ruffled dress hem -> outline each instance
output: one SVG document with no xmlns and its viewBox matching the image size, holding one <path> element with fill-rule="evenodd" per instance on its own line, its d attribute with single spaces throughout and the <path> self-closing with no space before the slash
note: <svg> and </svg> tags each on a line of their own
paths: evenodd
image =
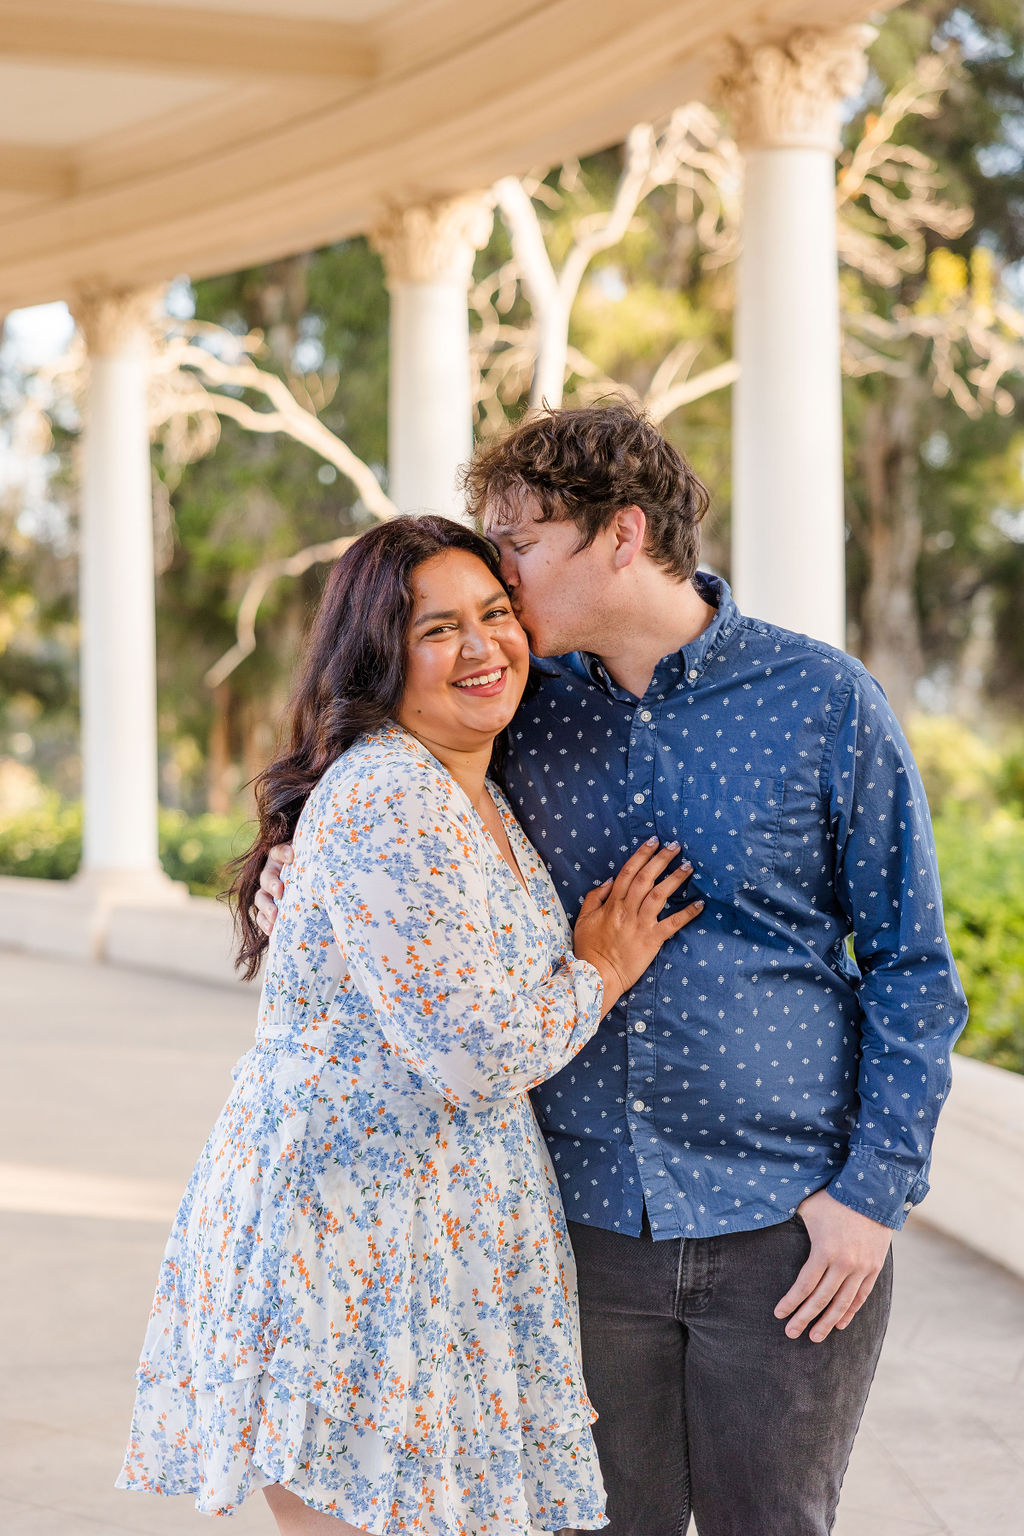
<svg viewBox="0 0 1024 1536">
<path fill-rule="evenodd" d="M 564 1430 L 532 1431 L 521 1424 L 519 1447 L 494 1448 L 487 1455 L 454 1453 L 440 1459 L 412 1441 L 389 1438 L 372 1427 L 330 1418 L 315 1404 L 266 1374 L 204 1391 L 157 1381 L 139 1387 L 146 1397 L 146 1434 L 134 1432 L 116 1485 L 119 1489 L 169 1496 L 193 1494 L 197 1511 L 212 1516 L 232 1516 L 250 1494 L 274 1482 L 286 1487 L 311 1507 L 377 1536 L 430 1532 L 432 1536 L 522 1536 L 571 1528 L 595 1531 L 607 1524 L 589 1420 Z"/>
</svg>

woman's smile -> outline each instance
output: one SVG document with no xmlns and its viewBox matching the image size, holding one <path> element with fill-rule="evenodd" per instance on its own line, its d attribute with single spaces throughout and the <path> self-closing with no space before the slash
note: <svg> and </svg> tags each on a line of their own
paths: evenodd
<svg viewBox="0 0 1024 1536">
<path fill-rule="evenodd" d="M 454 680 L 453 685 L 468 694 L 489 697 L 495 696 L 504 690 L 507 671 L 507 667 L 503 666 L 478 673 L 471 674 L 464 678 Z"/>
</svg>

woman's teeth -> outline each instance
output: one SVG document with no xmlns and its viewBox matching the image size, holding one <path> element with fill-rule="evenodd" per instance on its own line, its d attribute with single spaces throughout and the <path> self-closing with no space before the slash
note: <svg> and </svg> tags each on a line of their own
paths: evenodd
<svg viewBox="0 0 1024 1536">
<path fill-rule="evenodd" d="M 486 686 L 494 683 L 501 679 L 503 669 L 499 669 L 491 673 L 464 680 L 456 681 L 454 686 L 465 689 Z"/>
</svg>

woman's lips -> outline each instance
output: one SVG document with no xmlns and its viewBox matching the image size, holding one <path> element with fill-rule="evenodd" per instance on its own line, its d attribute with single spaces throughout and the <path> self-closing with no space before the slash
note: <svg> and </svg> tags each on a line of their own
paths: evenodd
<svg viewBox="0 0 1024 1536">
<path fill-rule="evenodd" d="M 492 671 L 479 676 L 490 677 L 494 671 L 500 673 L 492 682 L 473 682 L 471 686 L 458 686 L 461 684 L 467 684 L 471 681 L 467 679 L 457 680 L 453 684 L 462 695 L 469 697 L 493 697 L 502 692 L 506 683 L 507 667 L 490 669 Z"/>
</svg>

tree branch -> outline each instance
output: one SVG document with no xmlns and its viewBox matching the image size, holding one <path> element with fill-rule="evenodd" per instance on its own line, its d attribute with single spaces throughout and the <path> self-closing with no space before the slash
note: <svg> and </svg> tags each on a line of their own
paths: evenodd
<svg viewBox="0 0 1024 1536">
<path fill-rule="evenodd" d="M 241 599 L 236 621 L 236 642 L 203 676 L 208 687 L 215 688 L 225 680 L 245 658 L 254 651 L 256 643 L 255 624 L 259 609 L 268 590 L 280 576 L 299 576 L 316 563 L 334 560 L 356 541 L 359 535 L 351 535 L 308 546 L 289 557 L 270 562 L 258 568 L 251 577 Z"/>
<path fill-rule="evenodd" d="M 380 521 L 392 518 L 399 511 L 384 492 L 372 470 L 316 416 L 313 392 L 303 385 L 301 400 L 281 378 L 260 368 L 251 355 L 263 344 L 258 332 L 239 339 L 218 327 L 196 324 L 177 334 L 160 333 L 153 354 L 151 406 L 153 424 L 169 428 L 191 419 L 212 424 L 228 417 L 247 431 L 263 434 L 284 434 L 305 445 L 337 469 L 350 481 L 367 510 Z M 223 683 L 256 646 L 256 620 L 266 592 L 278 578 L 299 576 L 315 563 L 336 559 L 359 535 L 346 535 L 309 545 L 290 556 L 262 564 L 250 575 L 236 615 L 236 643 L 205 673 L 205 682 L 213 689 Z M 190 457 L 197 457 L 214 447 L 218 433 L 209 426 L 190 447 Z M 259 395 L 269 402 L 270 409 L 258 409 L 242 396 L 246 393 Z M 213 349 L 234 353 L 230 361 Z M 179 431 L 179 449 L 186 435 Z"/>
<path fill-rule="evenodd" d="M 372 470 L 356 454 L 290 392 L 287 385 L 275 375 L 263 371 L 253 361 L 227 363 L 210 352 L 182 338 L 172 338 L 163 355 L 163 369 L 169 376 L 162 420 L 166 420 L 182 410 L 182 401 L 187 401 L 187 410 L 194 415 L 205 409 L 233 418 L 248 430 L 265 433 L 282 433 L 304 444 L 340 471 L 351 482 L 367 509 L 383 520 L 397 515 L 397 509 L 384 492 Z M 260 412 L 235 396 L 218 392 L 227 387 L 262 394 L 274 409 Z M 181 369 L 196 375 L 201 382 L 200 391 L 190 393 L 180 385 Z M 219 388 L 202 388 L 202 382 Z"/>
</svg>

